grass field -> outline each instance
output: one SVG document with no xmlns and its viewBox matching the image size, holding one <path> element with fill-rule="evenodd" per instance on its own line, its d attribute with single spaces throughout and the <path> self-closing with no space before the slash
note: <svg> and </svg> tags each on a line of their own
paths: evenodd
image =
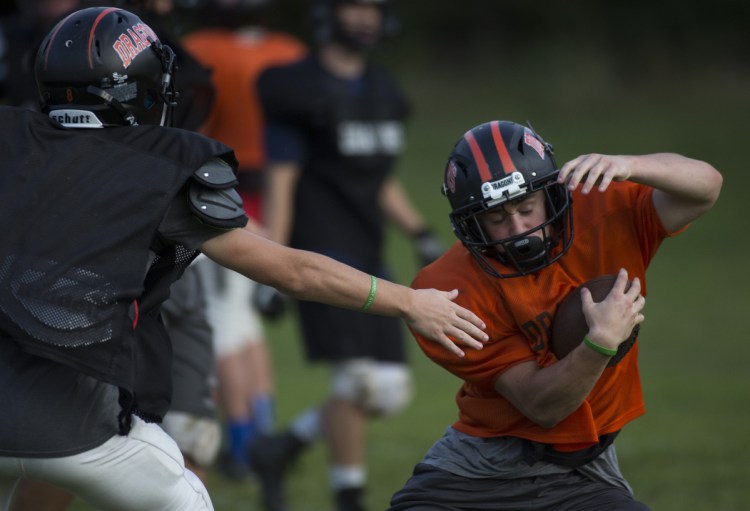
<svg viewBox="0 0 750 511">
<path fill-rule="evenodd" d="M 583 152 L 643 153 L 657 151 L 675 151 L 712 162 L 725 176 L 724 192 L 717 207 L 682 236 L 667 242 L 650 269 L 646 317 L 641 336 L 641 365 L 648 413 L 625 429 L 617 441 L 622 467 L 639 497 L 657 511 L 746 511 L 750 506 L 750 383 L 745 363 L 750 357 L 750 331 L 740 318 L 749 312 L 747 254 L 750 243 L 748 232 L 748 115 L 750 111 L 747 78 L 728 73 L 676 75 L 633 80 L 626 86 L 613 79 L 594 57 L 576 58 L 572 55 L 538 66 L 529 63 L 505 75 L 511 62 L 499 62 L 492 70 L 469 63 L 437 66 L 438 55 L 426 55 L 419 66 L 395 61 L 415 102 L 415 115 L 409 129 L 409 149 L 398 170 L 413 198 L 446 242 L 453 241 L 447 221 L 447 202 L 438 193 L 444 161 L 455 139 L 473 125 L 495 118 L 532 122 L 536 129 L 556 147 L 559 164 Z M 384 510 L 392 493 L 400 488 L 423 453 L 457 415 L 453 398 L 459 382 L 412 349 L 417 394 L 414 403 L 400 416 L 370 426 L 368 458 L 370 481 L 367 498 L 371 510 Z M 327 382 L 324 368 L 308 366 L 301 357 L 295 326 L 289 318 L 269 328 L 278 382 L 278 416 L 284 425 L 296 412 L 324 397 Z M 317 445 L 296 466 L 289 484 L 292 511 L 322 511 L 330 509 L 324 449 Z M 217 511 L 257 510 L 257 490 L 251 485 L 236 485 L 212 475 L 209 485 Z M 388 251 L 396 280 L 408 284 L 415 270 L 414 255 L 410 243 L 397 233 L 390 233 Z M 76 503 L 75 511 L 89 509 Z"/>
</svg>

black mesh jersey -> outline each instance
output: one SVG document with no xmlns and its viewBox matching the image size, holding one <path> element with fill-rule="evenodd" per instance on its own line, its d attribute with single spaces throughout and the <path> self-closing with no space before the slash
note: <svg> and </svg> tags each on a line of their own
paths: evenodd
<svg viewBox="0 0 750 511">
<path fill-rule="evenodd" d="M 371 65 L 360 80 L 350 81 L 336 78 L 323 69 L 314 56 L 293 64 L 268 70 L 259 79 L 259 88 L 268 124 L 295 134 L 304 144 L 304 154 L 287 156 L 299 160 L 302 170 L 295 197 L 295 217 L 290 242 L 292 246 L 326 254 L 370 273 L 379 272 L 383 229 L 382 213 L 378 203 L 378 193 L 385 178 L 392 170 L 396 157 L 402 152 L 404 141 L 404 121 L 408 112 L 408 104 L 401 90 L 384 70 Z M 282 159 L 286 156 L 271 151 L 270 158 Z"/>
<path fill-rule="evenodd" d="M 0 142 L 0 231 L 4 232 L 0 252 L 0 342 L 10 347 L 4 351 L 10 360 L 28 356 L 32 367 L 47 367 L 42 373 L 60 376 L 60 393 L 56 396 L 55 385 L 35 385 L 33 379 L 19 378 L 19 386 L 5 380 L 9 403 L 16 388 L 28 382 L 28 388 L 18 390 L 29 402 L 62 400 L 64 382 L 75 382 L 94 403 L 112 390 L 102 382 L 121 388 L 130 399 L 120 402 L 124 411 L 136 411 L 146 418 L 158 418 L 169 406 L 171 346 L 159 317 L 159 304 L 167 297 L 169 286 L 195 254 L 201 242 L 224 231 L 200 224 L 187 207 L 186 185 L 197 168 L 219 156 L 236 165 L 230 148 L 191 132 L 151 126 L 125 127 L 94 130 L 67 130 L 40 113 L 0 106 L 0 127 L 5 135 Z M 25 425 L 26 410 L 18 410 L 16 429 Z M 2 377 L 14 379 L 12 370 Z M 51 392 L 45 397 L 40 389 Z"/>
</svg>

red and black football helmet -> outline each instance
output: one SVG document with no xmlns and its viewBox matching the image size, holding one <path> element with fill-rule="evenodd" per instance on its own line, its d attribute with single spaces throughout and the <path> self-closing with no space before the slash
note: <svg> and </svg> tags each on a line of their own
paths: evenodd
<svg viewBox="0 0 750 511">
<path fill-rule="evenodd" d="M 548 266 L 563 256 L 570 246 L 573 236 L 571 197 L 566 187 L 556 181 L 559 170 L 553 157 L 553 148 L 529 127 L 506 121 L 491 121 L 472 128 L 458 140 L 449 156 L 445 171 L 442 192 L 449 200 L 452 210 L 449 216 L 456 236 L 472 254 L 486 272 L 495 277 L 507 278 L 530 274 Z M 482 214 L 540 190 L 544 191 L 547 220 L 543 223 L 524 233 L 501 239 L 490 239 L 484 231 L 478 217 Z M 498 259 L 503 265 L 493 265 L 488 258 Z"/>
<path fill-rule="evenodd" d="M 35 70 L 42 111 L 69 127 L 97 127 L 148 124 L 169 125 L 176 97 L 174 90 L 174 52 L 167 46 L 162 44 L 153 30 L 132 13 L 115 7 L 92 7 L 74 12 L 60 21 L 43 40 L 36 57 Z"/>
</svg>

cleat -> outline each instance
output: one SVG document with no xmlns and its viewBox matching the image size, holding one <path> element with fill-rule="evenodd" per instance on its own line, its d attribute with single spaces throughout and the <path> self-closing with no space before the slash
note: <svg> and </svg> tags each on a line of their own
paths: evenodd
<svg viewBox="0 0 750 511">
<path fill-rule="evenodd" d="M 306 445 L 289 431 L 281 434 L 271 435 L 260 435 L 249 447 L 248 451 L 249 457 L 252 461 L 252 469 L 261 487 L 262 504 L 265 511 L 286 511 L 287 509 L 284 491 L 284 481 L 288 469 L 296 460 Z"/>
<path fill-rule="evenodd" d="M 341 489 L 336 492 L 336 497 L 337 511 L 365 511 L 365 508 L 362 502 L 364 490 L 360 487 L 353 487 L 351 488 L 347 488 Z"/>
</svg>

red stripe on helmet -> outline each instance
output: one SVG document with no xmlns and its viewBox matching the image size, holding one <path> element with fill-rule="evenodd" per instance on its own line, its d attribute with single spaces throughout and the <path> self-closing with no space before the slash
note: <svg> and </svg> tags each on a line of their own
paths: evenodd
<svg viewBox="0 0 750 511">
<path fill-rule="evenodd" d="M 121 10 L 117 8 L 107 8 L 102 11 L 97 17 L 92 25 L 89 36 L 88 47 L 88 56 L 90 69 L 93 69 L 93 57 L 92 48 L 96 29 L 101 20 L 107 15 L 114 11 Z"/>
<path fill-rule="evenodd" d="M 505 172 L 507 174 L 516 171 L 515 166 L 502 137 L 498 121 L 491 121 L 491 127 L 492 137 Z"/>
<path fill-rule="evenodd" d="M 491 180 L 491 172 L 473 133 L 469 130 L 464 136 L 469 146 L 478 169 L 482 182 L 486 182 Z"/>
</svg>

